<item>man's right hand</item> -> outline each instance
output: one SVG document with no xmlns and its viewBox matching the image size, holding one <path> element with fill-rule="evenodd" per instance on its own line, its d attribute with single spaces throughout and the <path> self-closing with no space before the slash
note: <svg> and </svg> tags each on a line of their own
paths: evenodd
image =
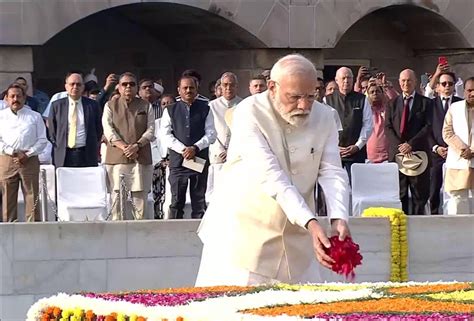
<svg viewBox="0 0 474 321">
<path fill-rule="evenodd" d="M 449 72 L 450 70 L 450 65 L 446 63 L 447 64 L 438 64 L 435 72 L 433 76 L 436 80 L 436 82 L 442 72 Z"/>
<path fill-rule="evenodd" d="M 446 147 L 438 146 L 436 150 L 437 154 L 443 158 L 446 159 L 447 155 L 448 148 Z"/>
<path fill-rule="evenodd" d="M 118 82 L 118 78 L 117 75 L 112 73 L 107 76 L 106 81 L 104 88 L 105 91 L 108 91 L 114 88 Z"/>
<path fill-rule="evenodd" d="M 319 223 L 315 220 L 311 220 L 308 224 L 307 228 L 312 238 L 313 246 L 315 253 L 316 257 L 320 264 L 324 266 L 331 270 L 332 264 L 336 262 L 328 255 L 326 254 L 325 249 L 330 248 L 330 242 L 324 230 Z"/>
<path fill-rule="evenodd" d="M 363 66 L 361 66 L 358 71 L 357 78 L 356 80 L 359 81 L 363 80 L 361 79 L 367 76 L 368 74 L 369 76 L 369 71 L 367 67 Z"/>
</svg>

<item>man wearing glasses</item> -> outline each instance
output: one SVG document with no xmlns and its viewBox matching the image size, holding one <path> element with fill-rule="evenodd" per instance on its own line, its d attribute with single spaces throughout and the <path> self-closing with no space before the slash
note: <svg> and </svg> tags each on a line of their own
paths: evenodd
<svg viewBox="0 0 474 321">
<path fill-rule="evenodd" d="M 68 96 L 54 101 L 51 105 L 48 120 L 49 138 L 53 145 L 53 164 L 57 167 L 96 167 L 99 161 L 98 156 L 99 145 L 103 132 L 101 120 L 101 110 L 99 104 L 93 100 L 83 96 L 84 88 L 84 82 L 81 74 L 75 73 L 71 73 L 66 75 L 65 82 L 65 86 Z"/>
<path fill-rule="evenodd" d="M 160 101 L 159 96 L 162 94 L 154 88 L 154 82 L 150 79 L 142 79 L 139 83 L 139 89 L 138 93 L 139 97 L 148 102 L 152 105 L 154 117 L 155 120 L 161 118 L 162 114 L 162 109 L 160 105 Z"/>
<path fill-rule="evenodd" d="M 454 73 L 447 71 L 443 71 L 435 76 L 438 81 L 437 88 L 438 96 L 433 99 L 433 107 L 432 132 L 429 138 L 431 149 L 433 153 L 432 164 L 430 171 L 431 180 L 430 191 L 430 206 L 431 214 L 442 214 L 439 210 L 440 204 L 440 191 L 443 181 L 443 164 L 445 163 L 447 155 L 448 147 L 442 136 L 442 130 L 446 112 L 452 103 L 462 100 L 461 98 L 454 96 L 455 82 L 456 77 Z"/>
<path fill-rule="evenodd" d="M 108 102 L 105 106 L 102 121 L 104 129 L 104 134 L 108 142 L 105 162 L 108 179 L 108 185 L 112 195 L 112 220 L 135 219 L 143 219 L 144 217 L 147 195 L 151 187 L 152 179 L 152 157 L 150 143 L 155 139 L 154 132 L 154 118 L 151 103 L 137 97 L 137 80 L 134 74 L 127 72 L 119 76 L 119 86 L 120 98 Z M 125 206 L 125 213 L 120 212 L 119 199 L 120 177 L 123 173 L 125 177 L 126 189 L 131 192 L 132 201 L 134 206 Z"/>
<path fill-rule="evenodd" d="M 354 78 L 351 69 L 346 67 L 342 67 L 337 70 L 335 80 L 338 86 L 339 90 L 330 95 L 326 96 L 326 102 L 338 112 L 342 125 L 342 130 L 339 135 L 339 148 L 343 166 L 347 171 L 350 178 L 351 173 L 351 167 L 353 163 L 364 163 L 367 157 L 366 148 L 366 143 L 372 132 L 372 113 L 370 105 L 365 95 L 354 91 L 353 88 Z"/>
<path fill-rule="evenodd" d="M 267 91 L 247 98 L 235 109 L 232 126 L 232 136 L 226 161 L 212 199 L 199 229 L 199 235 L 204 244 L 196 286 L 225 285 L 248 285 L 278 282 L 301 283 L 320 281 L 318 262 L 329 269 L 334 261 L 323 251 L 330 245 L 326 233 L 317 220 L 318 212 L 315 205 L 314 194 L 315 185 L 319 183 L 327 193 L 328 215 L 331 220 L 333 232 L 342 240 L 350 234 L 347 222 L 349 198 L 348 177 L 341 165 L 337 143 L 338 135 L 333 115 L 329 107 L 315 101 L 315 89 L 317 82 L 316 69 L 309 60 L 296 53 L 281 58 L 272 68 Z"/>
</svg>

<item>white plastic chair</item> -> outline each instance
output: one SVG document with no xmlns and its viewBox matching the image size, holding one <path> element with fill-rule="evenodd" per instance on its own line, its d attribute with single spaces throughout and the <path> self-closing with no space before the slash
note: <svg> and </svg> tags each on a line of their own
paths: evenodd
<svg viewBox="0 0 474 321">
<path fill-rule="evenodd" d="M 399 193 L 399 182 L 398 165 L 394 163 L 382 163 L 378 164 L 353 164 L 351 168 L 352 186 L 352 216 L 360 216 L 366 208 L 373 207 L 377 207 L 402 208 Z"/>
<path fill-rule="evenodd" d="M 69 168 L 63 167 L 56 170 L 57 175 L 58 195 L 57 201 L 58 207 L 58 219 L 64 221 L 93 221 L 97 220 L 102 221 L 107 218 L 107 204 L 106 175 L 104 167 L 100 166 L 96 167 L 76 168 Z"/>
</svg>

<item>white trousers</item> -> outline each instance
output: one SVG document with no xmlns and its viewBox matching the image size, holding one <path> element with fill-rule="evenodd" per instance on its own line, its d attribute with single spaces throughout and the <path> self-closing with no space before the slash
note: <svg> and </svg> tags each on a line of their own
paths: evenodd
<svg viewBox="0 0 474 321">
<path fill-rule="evenodd" d="M 466 214 L 474 214 L 474 190 L 466 189 L 462 190 L 447 192 L 450 198 L 447 202 L 447 215 Z M 471 197 L 469 197 L 469 193 L 471 193 Z"/>
<path fill-rule="evenodd" d="M 234 265 L 227 254 L 229 252 L 219 250 L 219 245 L 208 245 L 204 244 L 200 266 L 195 286 L 217 286 L 221 285 L 232 286 L 244 286 L 264 284 L 286 283 L 290 284 L 309 283 L 316 283 L 321 282 L 320 269 L 320 264 L 314 259 L 308 269 L 300 277 L 288 279 L 288 266 L 286 260 L 281 260 L 279 269 L 276 277 L 272 278 L 252 272 L 240 267 Z"/>
<path fill-rule="evenodd" d="M 210 164 L 208 172 L 207 188 L 206 193 L 206 198 L 210 203 L 211 201 L 212 196 L 216 183 L 216 182 L 219 176 L 219 172 L 220 172 L 223 166 L 223 162 L 219 164 Z"/>
</svg>

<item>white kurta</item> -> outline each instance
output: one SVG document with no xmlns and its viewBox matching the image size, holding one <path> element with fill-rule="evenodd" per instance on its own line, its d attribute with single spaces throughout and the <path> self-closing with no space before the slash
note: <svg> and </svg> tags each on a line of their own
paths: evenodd
<svg viewBox="0 0 474 321">
<path fill-rule="evenodd" d="M 222 180 L 219 181 L 213 198 L 200 226 L 199 235 L 203 242 L 204 246 L 197 282 L 199 286 L 222 284 L 243 285 L 259 283 L 286 282 L 319 282 L 319 265 L 316 261 L 312 247 L 298 253 L 297 246 L 290 238 L 300 239 L 302 235 L 310 237 L 304 229 L 308 220 L 315 217 L 314 189 L 317 179 L 328 196 L 328 213 L 330 218 L 348 219 L 349 191 L 347 173 L 342 169 L 338 148 L 338 135 L 333 115 L 329 107 L 315 102 L 308 123 L 297 128 L 278 120 L 273 114 L 273 110 L 267 92 L 249 97 L 241 102 L 234 115 L 232 138 L 228 155 L 228 162 L 224 167 Z M 281 256 L 269 258 L 276 264 L 276 270 L 263 274 L 245 267 L 237 261 L 247 252 L 239 246 L 242 242 L 251 248 L 258 238 L 260 247 L 281 242 Z M 294 226 L 290 235 L 276 233 L 274 221 L 280 218 L 267 215 L 260 199 L 252 199 L 255 184 L 259 186 L 255 191 L 264 191 L 283 211 L 287 218 L 287 224 Z M 256 218 L 249 217 L 242 204 L 250 204 Z M 309 264 L 298 267 L 293 258 L 301 258 L 301 254 Z M 264 230 L 241 228 L 243 224 L 261 225 Z M 263 126 L 260 117 L 270 117 Z M 259 234 L 270 234 L 268 242 Z M 256 252 L 251 249 L 249 256 Z M 270 230 L 265 230 L 266 226 L 270 226 Z M 266 204 L 272 206 L 267 199 Z"/>
<path fill-rule="evenodd" d="M 231 132 L 225 120 L 226 113 L 230 108 L 234 108 L 243 99 L 237 96 L 232 99 L 233 100 L 228 101 L 222 96 L 209 102 L 210 110 L 214 119 L 214 123 L 216 134 L 216 139 L 214 143 L 209 146 L 209 155 L 210 165 L 208 174 L 208 178 L 206 198 L 211 200 L 215 185 L 219 177 L 219 173 L 222 168 L 223 162 L 221 161 L 219 156 L 222 152 L 227 151 L 231 136 Z"/>
</svg>

